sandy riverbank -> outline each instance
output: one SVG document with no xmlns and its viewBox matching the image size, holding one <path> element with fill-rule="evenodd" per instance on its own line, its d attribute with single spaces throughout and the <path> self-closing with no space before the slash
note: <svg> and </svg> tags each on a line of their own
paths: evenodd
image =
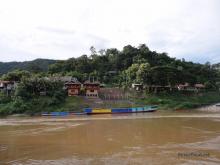
<svg viewBox="0 0 220 165">
<path fill-rule="evenodd" d="M 203 112 L 211 112 L 216 113 L 220 112 L 220 106 L 216 106 L 220 104 L 218 103 L 216 104 L 210 105 L 198 108 L 196 110 Z"/>
</svg>

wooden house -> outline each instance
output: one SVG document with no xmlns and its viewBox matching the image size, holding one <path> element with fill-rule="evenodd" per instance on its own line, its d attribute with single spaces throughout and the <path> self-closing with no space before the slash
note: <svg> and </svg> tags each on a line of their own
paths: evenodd
<svg viewBox="0 0 220 165">
<path fill-rule="evenodd" d="M 195 86 L 194 84 L 195 88 L 199 89 L 198 90 L 206 88 L 205 87 L 205 85 L 203 84 L 195 84 Z"/>
<path fill-rule="evenodd" d="M 143 84 L 139 84 L 135 83 L 137 84 L 133 83 L 132 86 L 132 88 L 136 90 L 136 91 L 140 91 L 143 90 Z"/>
<path fill-rule="evenodd" d="M 181 84 L 177 85 L 178 90 L 180 91 L 184 90 L 188 90 L 190 87 L 189 83 L 184 83 L 186 84 Z"/>
<path fill-rule="evenodd" d="M 178 90 L 183 91 L 192 91 L 197 92 L 201 90 L 205 89 L 205 85 L 203 84 L 196 84 L 192 86 L 193 85 L 189 85 L 189 83 L 184 83 L 186 84 L 180 84 L 176 87 L 178 87 Z"/>
<path fill-rule="evenodd" d="M 146 86 L 143 88 L 147 89 L 148 92 L 152 92 L 156 93 L 164 91 L 173 91 L 177 90 L 177 88 L 169 85 L 149 85 L 151 86 Z"/>
<path fill-rule="evenodd" d="M 194 86 L 197 91 L 197 92 L 202 91 L 206 90 L 205 89 L 205 85 L 203 84 L 195 84 Z"/>
<path fill-rule="evenodd" d="M 17 84 L 16 82 L 12 81 L 4 81 L 0 80 L 0 91 L 8 93 L 6 94 L 8 95 L 12 94 L 11 93 L 15 88 Z"/>
<path fill-rule="evenodd" d="M 75 96 L 80 94 L 81 84 L 77 79 L 74 79 L 70 81 L 65 83 L 65 86 L 68 92 L 68 96 Z"/>
<path fill-rule="evenodd" d="M 92 81 L 86 81 L 86 83 L 85 81 L 83 85 L 85 90 L 85 95 L 88 97 L 98 97 L 99 96 L 100 84 L 98 81 L 90 82 Z"/>
<path fill-rule="evenodd" d="M 7 84 L 11 81 L 4 81 L 0 80 L 0 89 L 6 89 L 7 88 Z"/>
</svg>

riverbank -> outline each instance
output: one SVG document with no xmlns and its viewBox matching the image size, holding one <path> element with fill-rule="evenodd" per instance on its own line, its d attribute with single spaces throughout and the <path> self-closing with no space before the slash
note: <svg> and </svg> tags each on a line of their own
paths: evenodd
<svg viewBox="0 0 220 165">
<path fill-rule="evenodd" d="M 66 97 L 63 103 L 55 105 L 49 105 L 50 98 L 46 96 L 37 98 L 29 102 L 23 102 L 15 104 L 14 102 L 10 102 L 6 104 L 0 104 L 0 116 L 4 116 L 16 114 L 39 115 L 43 112 L 49 112 L 56 111 L 60 112 L 64 111 L 79 112 L 83 110 L 83 108 L 89 107 L 102 108 L 110 108 L 115 107 L 113 108 L 124 107 L 134 107 L 148 105 L 158 105 L 160 110 L 177 110 L 192 109 L 208 105 L 214 104 L 220 102 L 220 92 L 208 92 L 204 93 L 190 95 L 180 94 L 182 93 L 169 94 L 145 95 L 144 97 L 138 98 L 133 97 L 128 100 L 110 100 L 92 99 L 88 99 L 84 97 L 77 97 L 79 96 L 71 97 Z"/>
<path fill-rule="evenodd" d="M 179 93 L 171 94 L 150 95 L 148 95 L 144 98 L 134 100 L 136 101 L 136 104 L 154 104 L 158 105 L 160 110 L 177 110 L 188 109 L 192 109 L 205 106 L 207 105 L 211 105 L 220 102 L 220 93 L 218 92 L 204 92 L 206 93 L 201 93 L 197 94 L 189 95 Z"/>
</svg>

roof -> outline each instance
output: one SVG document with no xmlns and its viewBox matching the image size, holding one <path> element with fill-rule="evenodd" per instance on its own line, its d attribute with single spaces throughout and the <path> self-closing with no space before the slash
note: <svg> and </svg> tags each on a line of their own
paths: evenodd
<svg viewBox="0 0 220 165">
<path fill-rule="evenodd" d="M 81 86 L 81 84 L 78 80 L 77 78 L 71 78 L 71 80 L 66 82 L 65 85 L 70 84 L 80 84 Z"/>
<path fill-rule="evenodd" d="M 172 86 L 166 85 L 167 86 L 163 85 L 165 86 L 161 85 L 151 85 L 147 87 L 152 87 L 165 88 L 170 88 Z"/>
<path fill-rule="evenodd" d="M 143 84 L 132 83 L 134 84 L 131 85 L 138 86 L 143 86 Z"/>
<path fill-rule="evenodd" d="M 91 82 L 91 81 L 88 80 L 83 83 L 85 84 L 89 84 L 100 85 L 100 82 L 96 81 Z"/>
<path fill-rule="evenodd" d="M 0 80 L 0 83 L 9 84 L 13 84 L 15 82 L 9 81 Z"/>
<path fill-rule="evenodd" d="M 11 81 L 8 81 L 0 80 L 0 83 L 9 83 Z"/>
<path fill-rule="evenodd" d="M 81 85 L 82 84 L 78 81 L 68 81 L 70 82 L 66 82 L 65 85 L 73 84 L 77 84 Z"/>
<path fill-rule="evenodd" d="M 117 71 L 108 71 L 108 73 L 113 74 L 117 73 Z"/>
<path fill-rule="evenodd" d="M 194 86 L 198 88 L 205 88 L 205 85 L 201 84 L 195 84 Z"/>
<path fill-rule="evenodd" d="M 184 83 L 186 84 L 179 84 L 178 87 L 189 87 L 189 83 Z"/>
</svg>

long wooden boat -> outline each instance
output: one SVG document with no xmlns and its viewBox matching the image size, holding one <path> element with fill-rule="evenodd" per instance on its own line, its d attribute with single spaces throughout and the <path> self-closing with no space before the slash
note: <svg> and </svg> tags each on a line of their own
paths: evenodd
<svg viewBox="0 0 220 165">
<path fill-rule="evenodd" d="M 141 107 L 125 108 L 116 108 L 108 109 L 104 108 L 106 109 L 100 108 L 86 108 L 84 109 L 84 113 L 89 114 L 89 115 L 92 114 L 112 114 L 127 113 L 134 113 L 153 112 L 157 110 L 158 108 L 158 106 L 144 106 L 146 107 Z"/>
<path fill-rule="evenodd" d="M 149 112 L 153 112 L 157 110 L 158 108 L 158 106 L 153 105 L 151 106 L 138 107 L 128 108 L 87 108 L 83 109 L 83 112 L 53 112 L 47 113 L 49 112 L 44 112 L 40 115 L 45 116 L 61 116 L 78 115 L 85 115 L 102 114 L 113 114 L 130 113 L 138 113 Z"/>
</svg>

